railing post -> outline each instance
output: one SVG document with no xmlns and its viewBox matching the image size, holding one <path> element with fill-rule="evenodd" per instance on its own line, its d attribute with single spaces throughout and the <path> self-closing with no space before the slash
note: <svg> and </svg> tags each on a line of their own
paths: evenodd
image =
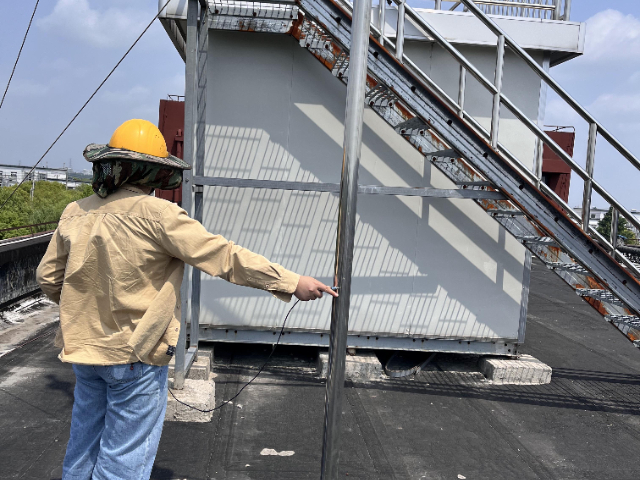
<svg viewBox="0 0 640 480">
<path fill-rule="evenodd" d="M 367 67 L 367 56 L 370 26 L 371 0 L 355 0 L 353 12 L 350 53 L 350 72 L 347 87 L 344 140 L 343 166 L 341 180 L 334 281 L 339 290 L 339 297 L 333 299 L 330 337 L 329 360 L 325 404 L 325 416 L 321 470 L 321 480 L 337 480 L 340 448 L 340 430 L 342 419 L 342 402 L 344 389 L 345 362 L 347 342 L 354 240 L 355 234 L 359 163 L 361 150 Z"/>
<path fill-rule="evenodd" d="M 498 144 L 499 122 L 500 118 L 500 100 L 503 76 L 505 45 L 505 35 L 499 35 L 497 45 L 497 53 L 495 75 L 494 80 L 494 84 L 497 90 L 493 98 L 493 105 L 491 121 L 491 129 L 490 133 L 491 137 L 491 144 L 493 148 L 496 148 Z"/>
<path fill-rule="evenodd" d="M 405 15 L 405 0 L 400 0 L 398 4 L 398 16 L 397 20 L 395 54 L 396 58 L 403 64 L 403 51 L 404 37 Z"/>
<path fill-rule="evenodd" d="M 466 86 L 466 68 L 460 64 L 459 75 L 459 84 L 458 101 L 458 105 L 459 109 L 458 111 L 460 118 L 464 118 L 464 109 Z"/>
<path fill-rule="evenodd" d="M 187 19 L 187 38 L 185 72 L 185 105 L 184 138 L 184 159 L 188 164 L 194 165 L 194 152 L 196 105 L 196 98 L 197 46 L 197 30 L 198 0 L 188 0 Z M 188 365 L 186 346 L 186 332 L 190 317 L 189 302 L 191 268 L 186 264 L 181 289 L 181 327 L 176 348 L 173 388 L 179 389 L 183 388 L 185 378 Z M 185 170 L 183 174 L 182 199 L 182 207 L 188 214 L 192 215 L 192 175 L 190 170 Z"/>
<path fill-rule="evenodd" d="M 570 21 L 571 10 L 571 6 L 572 0 L 565 0 L 564 12 L 563 15 L 562 19 L 565 21 Z"/>
<path fill-rule="evenodd" d="M 555 9 L 553 13 L 553 19 L 556 20 L 560 20 L 561 14 L 561 0 L 554 0 L 555 2 Z"/>
<path fill-rule="evenodd" d="M 442 8 L 442 0 L 435 0 L 435 10 L 441 10 Z"/>
<path fill-rule="evenodd" d="M 596 123 L 590 123 L 589 128 L 588 147 L 587 152 L 585 170 L 588 176 L 584 183 L 583 201 L 582 210 L 582 219 L 583 229 L 588 235 L 589 231 L 590 207 L 591 203 L 592 185 L 592 181 L 594 169 L 594 164 L 596 147 L 597 133 L 598 129 Z"/>
<path fill-rule="evenodd" d="M 610 242 L 612 246 L 612 250 L 611 252 L 615 259 L 615 254 L 617 246 L 618 229 L 619 219 L 619 213 L 617 209 L 613 208 L 612 209 L 611 229 L 610 234 Z"/>
<path fill-rule="evenodd" d="M 386 0 L 379 0 L 379 28 L 381 35 L 379 41 L 380 45 L 384 47 L 385 39 L 386 15 Z"/>
</svg>

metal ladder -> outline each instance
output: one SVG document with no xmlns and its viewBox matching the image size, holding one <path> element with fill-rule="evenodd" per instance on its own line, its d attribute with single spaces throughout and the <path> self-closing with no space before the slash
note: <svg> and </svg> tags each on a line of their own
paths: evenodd
<svg viewBox="0 0 640 480">
<path fill-rule="evenodd" d="M 617 140 L 564 90 L 518 45 L 470 0 L 460 0 L 466 10 L 472 13 L 497 36 L 497 58 L 493 81 L 489 80 L 415 11 L 402 0 L 386 0 L 397 5 L 398 15 L 395 42 L 376 25 L 372 24 L 368 51 L 367 104 L 461 189 L 501 192 L 507 200 L 484 198 L 475 201 L 533 254 L 557 274 L 636 346 L 640 348 L 640 269 L 616 248 L 618 214 L 640 230 L 640 222 L 593 178 L 597 136 L 605 140 L 640 171 L 640 161 Z M 294 3 L 209 0 L 211 28 L 232 30 L 290 34 L 346 85 L 349 75 L 349 55 L 352 6 L 347 0 L 298 0 Z M 531 69 L 590 125 L 586 169 L 579 165 L 501 92 L 505 46 L 522 58 Z M 405 22 L 409 22 L 449 52 L 460 65 L 458 98 L 454 100 L 403 53 Z M 583 208 L 581 217 L 541 181 L 542 148 L 545 144 L 567 163 L 584 182 Z M 537 154 L 533 173 L 497 140 L 501 107 L 505 107 L 537 137 Z M 466 79 L 469 73 L 493 95 L 491 127 L 488 131 L 464 110 Z M 589 225 L 591 196 L 594 190 L 614 208 L 611 239 L 606 239 Z M 379 15 L 381 25 L 385 25 L 386 4 Z M 528 253 L 526 260 L 530 267 L 531 257 Z"/>
</svg>

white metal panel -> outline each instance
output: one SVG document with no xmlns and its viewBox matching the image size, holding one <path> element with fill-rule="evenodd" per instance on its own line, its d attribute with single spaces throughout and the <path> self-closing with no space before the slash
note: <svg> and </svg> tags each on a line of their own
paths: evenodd
<svg viewBox="0 0 640 480">
<path fill-rule="evenodd" d="M 586 27 L 584 23 L 490 15 L 497 24 L 523 48 L 533 50 L 556 51 L 579 54 L 584 53 L 584 34 Z M 493 46 L 497 45 L 497 37 L 489 30 L 471 13 L 430 10 L 426 9 L 416 9 L 420 15 L 446 39 L 452 43 L 472 45 Z M 386 23 L 385 32 L 387 37 L 394 38 L 397 22 L 397 9 L 389 7 L 386 11 L 385 16 Z M 425 41 L 429 39 L 408 20 L 405 24 L 405 39 Z M 379 14 L 377 7 L 373 9 L 372 16 L 377 21 Z"/>
<path fill-rule="evenodd" d="M 517 338 L 525 250 L 505 233 L 473 201 L 379 196 L 359 196 L 350 332 L 476 339 Z M 340 176 L 346 88 L 290 37 L 250 33 L 211 32 L 207 108 L 207 175 L 238 176 L 249 178 L 337 182 Z M 331 283 L 334 257 L 337 197 L 329 194 L 205 187 L 204 226 L 297 272 L 312 275 Z M 427 162 L 426 171 L 422 156 L 370 110 L 366 108 L 360 178 L 362 184 L 453 188 L 452 183 Z M 288 306 L 262 292 L 238 287 L 205 276 L 203 280 L 201 322 L 240 328 L 276 327 L 281 324 Z M 288 327 L 313 331 L 328 330 L 330 319 L 330 299 L 300 305 L 290 318 Z"/>
</svg>

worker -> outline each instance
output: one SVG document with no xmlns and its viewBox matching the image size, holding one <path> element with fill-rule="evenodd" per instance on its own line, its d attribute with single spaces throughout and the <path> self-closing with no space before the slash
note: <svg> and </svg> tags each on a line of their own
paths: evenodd
<svg viewBox="0 0 640 480">
<path fill-rule="evenodd" d="M 175 189 L 181 185 L 183 171 L 191 167 L 182 160 L 169 154 L 162 134 L 151 122 L 136 119 L 127 121 L 116 129 L 108 145 L 90 144 L 84 151 L 84 157 L 93 164 L 93 195 L 70 204 L 65 209 L 37 271 L 37 279 L 44 293 L 60 306 L 60 329 L 56 337 L 60 360 L 72 364 L 76 379 L 70 434 L 63 466 L 63 480 L 135 480 L 149 479 L 159 443 L 167 404 L 168 364 L 175 352 L 180 329 L 181 308 L 180 291 L 185 263 L 235 284 L 266 290 L 282 301 L 290 301 L 292 295 L 303 301 L 321 298 L 324 292 L 337 297 L 331 288 L 311 277 L 298 275 L 207 230 L 177 205 L 151 195 L 155 189 Z"/>
</svg>

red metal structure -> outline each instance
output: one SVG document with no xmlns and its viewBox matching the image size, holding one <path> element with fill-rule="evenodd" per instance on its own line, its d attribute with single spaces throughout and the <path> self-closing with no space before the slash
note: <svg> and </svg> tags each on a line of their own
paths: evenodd
<svg viewBox="0 0 640 480">
<path fill-rule="evenodd" d="M 184 105 L 184 101 L 170 99 L 168 100 L 160 100 L 159 113 L 159 128 L 165 139 L 169 153 L 183 159 L 183 146 L 184 118 L 185 112 Z M 182 185 L 178 189 L 172 190 L 165 190 L 155 189 L 155 196 L 161 198 L 174 202 L 180 205 L 182 200 Z"/>
<path fill-rule="evenodd" d="M 566 202 L 568 202 L 571 172 L 571 167 L 566 163 L 545 144 L 543 151 L 543 164 L 542 169 L 543 181 L 551 188 Z M 575 137 L 575 130 L 571 127 L 555 127 L 555 130 L 545 132 L 570 156 L 573 156 Z M 569 129 L 573 131 L 566 131 Z"/>
</svg>

